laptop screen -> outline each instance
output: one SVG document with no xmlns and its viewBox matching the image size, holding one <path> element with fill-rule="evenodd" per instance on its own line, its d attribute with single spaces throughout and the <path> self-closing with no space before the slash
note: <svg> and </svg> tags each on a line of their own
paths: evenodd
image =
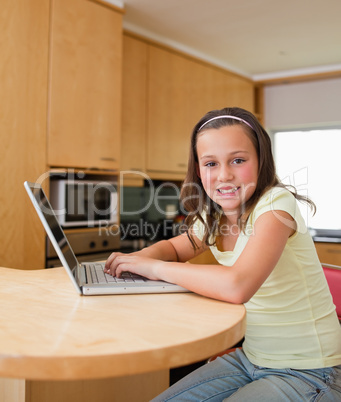
<svg viewBox="0 0 341 402">
<path fill-rule="evenodd" d="M 77 268 L 79 264 L 62 229 L 52 208 L 41 186 L 35 183 L 28 183 L 29 186 L 33 194 L 39 208 L 45 219 L 47 224 L 67 263 L 69 267 L 72 271 L 73 276 L 77 279 Z M 58 250 L 56 250 L 56 251 L 59 256 Z"/>
</svg>

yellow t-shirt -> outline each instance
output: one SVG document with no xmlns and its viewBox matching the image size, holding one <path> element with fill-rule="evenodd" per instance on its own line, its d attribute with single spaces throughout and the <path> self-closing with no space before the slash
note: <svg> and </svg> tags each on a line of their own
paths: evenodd
<svg viewBox="0 0 341 402">
<path fill-rule="evenodd" d="M 329 289 L 311 237 L 307 229 L 298 207 L 297 202 L 293 195 L 286 189 L 275 187 L 262 196 L 248 220 L 244 233 L 240 234 L 233 251 L 220 252 L 215 245 L 211 247 L 211 251 L 221 265 L 232 266 L 241 254 L 252 232 L 256 219 L 264 212 L 280 210 L 289 213 L 295 220 L 297 224 L 297 232 L 289 238 L 280 259 L 270 275 L 250 300 L 245 305 L 247 312 L 247 325 L 243 350 L 250 361 L 255 365 L 273 368 L 310 369 L 334 366 L 341 364 L 341 329 Z M 203 226 L 199 221 L 195 224 L 196 234 L 200 240 L 203 236 Z M 264 254 L 268 247 L 272 245 L 264 245 Z"/>
</svg>

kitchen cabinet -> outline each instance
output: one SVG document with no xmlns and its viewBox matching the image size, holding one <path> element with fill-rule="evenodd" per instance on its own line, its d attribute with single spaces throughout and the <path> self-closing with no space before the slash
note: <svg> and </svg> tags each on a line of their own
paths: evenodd
<svg viewBox="0 0 341 402">
<path fill-rule="evenodd" d="M 190 260 L 187 262 L 194 264 L 206 264 L 219 265 L 218 261 L 217 261 L 210 250 L 208 250 Z"/>
<path fill-rule="evenodd" d="M 166 172 L 181 173 L 183 177 L 187 167 L 190 132 L 200 113 L 191 101 L 197 95 L 197 91 L 193 84 L 193 76 L 201 73 L 196 68 L 195 62 L 170 51 L 156 47 L 150 46 L 149 55 L 148 113 L 147 148 L 147 170 L 151 174 L 158 172 Z"/>
<path fill-rule="evenodd" d="M 115 170 L 119 168 L 120 152 L 122 58 L 122 14 L 118 9 L 110 7 L 103 2 L 99 3 L 87 0 L 59 0 L 52 2 L 50 34 L 49 110 L 48 131 L 48 165 L 55 167 L 91 168 Z"/>
<path fill-rule="evenodd" d="M 253 112 L 254 106 L 254 84 L 247 79 L 176 52 L 156 46 L 150 45 L 149 49 L 148 70 L 147 165 L 147 172 L 153 177 L 171 171 L 175 178 L 183 178 L 186 172 L 191 132 L 197 121 L 209 110 L 222 108 L 228 106 L 241 106 Z"/>
<path fill-rule="evenodd" d="M 49 0 L 5 0 L 1 2 L 0 15 L 1 36 L 0 57 L 0 83 L 1 93 L 0 108 L 1 112 L 0 125 L 1 145 L 0 149 L 1 171 L 0 212 L 0 266 L 29 269 L 44 268 L 45 256 L 44 252 L 45 240 L 45 232 L 26 193 L 23 184 L 24 180 L 35 181 L 40 178 L 44 185 L 44 172 L 46 172 L 46 125 L 48 61 Z"/>
<path fill-rule="evenodd" d="M 121 170 L 134 170 L 143 172 L 153 179 L 168 180 L 183 180 L 187 169 L 190 137 L 193 126 L 207 111 L 228 106 L 240 106 L 254 112 L 255 87 L 251 80 L 245 78 L 216 67 L 128 32 L 124 33 L 123 59 L 123 98 L 121 152 L 122 156 Z"/>
<path fill-rule="evenodd" d="M 341 243 L 315 242 L 315 247 L 321 263 L 323 263 L 341 266 Z"/>
<path fill-rule="evenodd" d="M 122 93 L 122 125 L 121 148 L 121 176 L 123 185 L 142 185 L 143 177 L 140 173 L 144 173 L 146 169 L 146 151 L 145 153 L 146 141 L 147 106 L 146 102 L 147 96 L 147 69 L 148 45 L 144 42 L 128 35 L 124 35 L 123 42 L 123 79 L 122 84 L 123 88 Z"/>
</svg>

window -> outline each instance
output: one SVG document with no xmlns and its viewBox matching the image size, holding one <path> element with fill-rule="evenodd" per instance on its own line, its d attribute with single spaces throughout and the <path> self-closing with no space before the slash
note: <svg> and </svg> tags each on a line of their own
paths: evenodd
<svg viewBox="0 0 341 402">
<path fill-rule="evenodd" d="M 313 216 L 308 207 L 304 204 L 300 204 L 301 211 L 308 227 L 314 229 L 330 230 L 332 232 L 336 230 L 341 232 L 341 152 L 341 129 L 314 129 L 316 130 L 294 131 L 282 131 L 274 133 L 274 155 L 276 166 L 278 176 L 283 183 L 290 184 L 295 186 L 299 194 L 306 195 L 317 205 L 317 213 Z"/>
</svg>

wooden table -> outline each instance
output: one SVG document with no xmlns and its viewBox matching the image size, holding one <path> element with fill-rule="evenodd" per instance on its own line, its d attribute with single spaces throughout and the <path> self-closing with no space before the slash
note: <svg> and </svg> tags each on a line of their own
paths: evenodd
<svg viewBox="0 0 341 402">
<path fill-rule="evenodd" d="M 147 401 L 168 387 L 169 369 L 202 360 L 233 345 L 243 337 L 245 329 L 245 306 L 220 302 L 193 294 L 124 295 L 120 296 L 79 296 L 75 291 L 63 268 L 30 271 L 0 268 L 0 378 L 0 402 L 42 402 Z"/>
</svg>

